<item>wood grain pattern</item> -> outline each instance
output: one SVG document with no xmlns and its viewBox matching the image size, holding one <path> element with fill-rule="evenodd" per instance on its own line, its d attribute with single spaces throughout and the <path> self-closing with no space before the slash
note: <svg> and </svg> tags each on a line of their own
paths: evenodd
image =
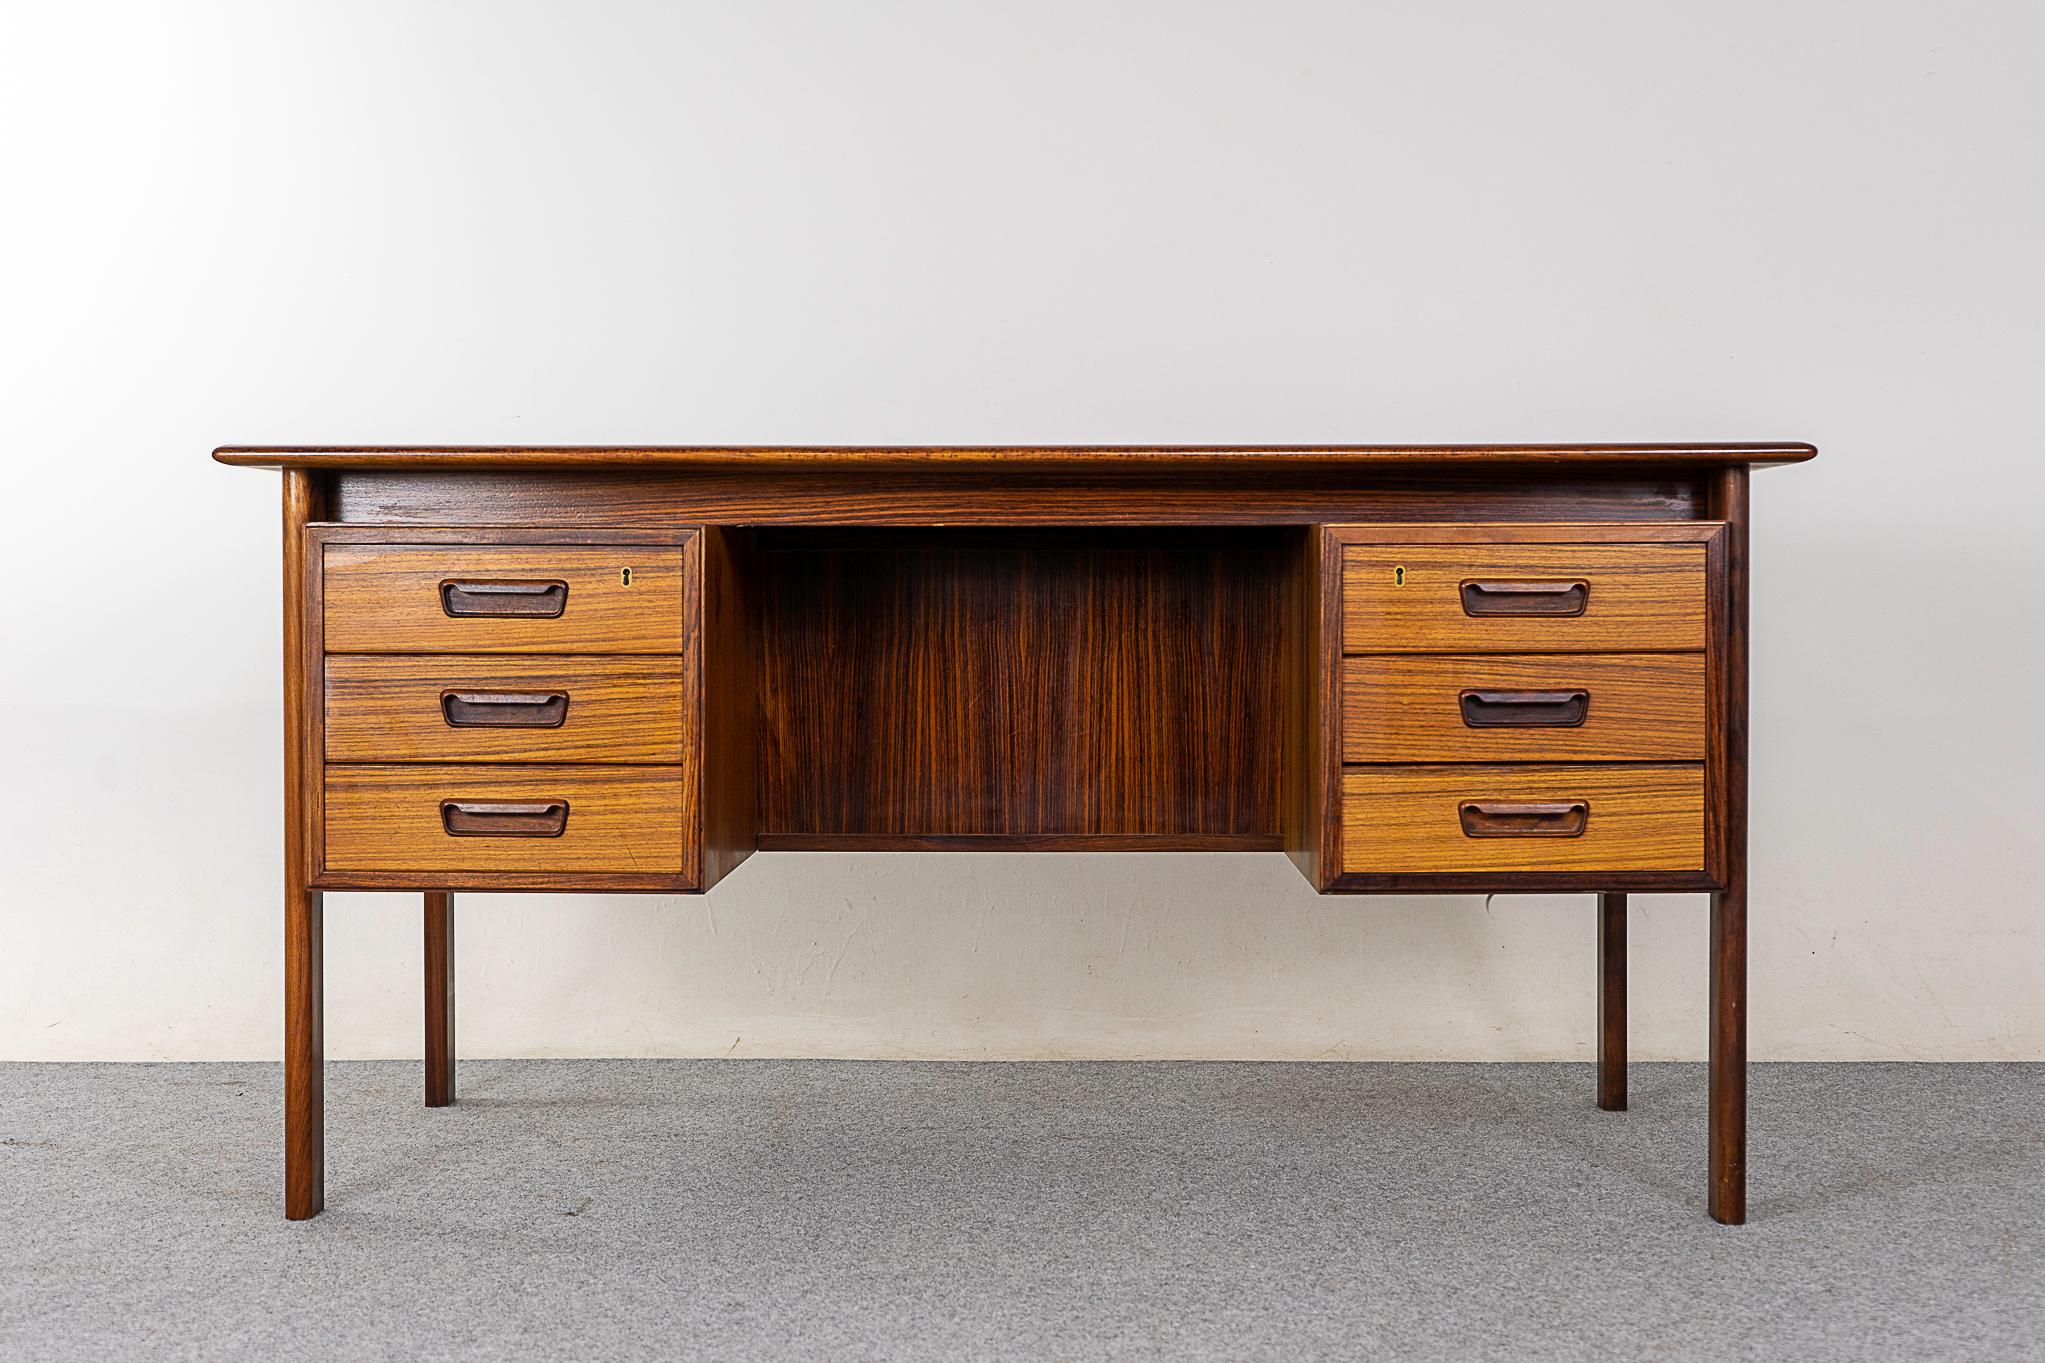
<svg viewBox="0 0 2045 1363">
<path fill-rule="evenodd" d="M 453 896 L 440 892 L 428 892 L 423 895 L 424 1031 L 424 1102 L 427 1107 L 447 1107 L 455 1102 L 455 1061 L 453 915 Z"/>
<path fill-rule="evenodd" d="M 1548 761 L 1701 761 L 1705 758 L 1706 685 L 1703 653 L 1674 654 L 1391 655 L 1347 657 L 1342 662 L 1342 759 L 1349 763 Z M 1469 727 L 1461 696 L 1471 690 L 1492 694 L 1580 691 L 1589 693 L 1585 719 L 1576 727 Z"/>
<path fill-rule="evenodd" d="M 326 542 L 324 551 L 325 637 L 329 653 L 481 653 L 516 652 L 680 654 L 694 621 L 684 608 L 687 585 L 683 550 L 673 547 L 497 544 L 483 545 L 390 545 Z M 565 581 L 568 598 L 560 618 L 452 618 L 442 608 L 441 584 L 454 580 Z"/>
<path fill-rule="evenodd" d="M 1702 650 L 1706 641 L 1705 547 L 1698 544 L 1354 544 L 1343 549 L 1344 649 L 1353 653 L 1457 653 Z M 1582 615 L 1549 617 L 1475 616 L 1466 613 L 1460 587 L 1470 581 L 1513 583 L 1582 581 L 1589 587 Z"/>
<path fill-rule="evenodd" d="M 1436 873 L 1494 871 L 1688 871 L 1702 868 L 1704 786 L 1702 765 L 1613 765 L 1461 765 L 1346 768 L 1342 780 L 1342 852 L 1345 872 Z M 1590 806 L 1586 829 L 1580 837 L 1471 838 L 1464 834 L 1458 808 L 1466 801 L 1533 802 L 1580 800 Z"/>
<path fill-rule="evenodd" d="M 326 757 L 331 762 L 518 762 L 680 764 L 685 740 L 694 742 L 693 726 L 684 724 L 680 670 L 673 658 L 618 656 L 609 657 L 392 655 L 335 655 L 326 659 Z M 442 697 L 449 692 L 470 695 L 566 694 L 565 718 L 558 728 L 454 727 L 447 722 Z"/>
<path fill-rule="evenodd" d="M 1814 457 L 1815 447 L 1798 442 L 1763 443 L 1459 445 L 1285 445 L 951 446 L 221 446 L 213 454 L 222 463 L 253 467 L 374 468 L 450 467 L 472 469 L 555 468 L 740 468 L 744 469 L 992 465 L 1016 476 L 1038 467 L 1116 467 L 1155 463 L 1183 472 L 1209 465 L 1332 464 L 1361 467 L 1455 466 L 1487 469 L 1670 463 L 1703 467 L 1797 462 Z"/>
<path fill-rule="evenodd" d="M 1684 523 L 1702 515 L 1704 492 L 1701 469 L 1487 476 L 1473 471 L 1329 468 L 1253 463 L 1214 473 L 1150 464 L 1105 471 L 1014 473 L 998 468 L 713 468 L 695 472 L 593 467 L 585 471 L 443 468 L 360 469 L 336 474 L 336 518 L 366 525 L 634 527 L 652 532 L 679 524 L 723 522 L 750 525 L 1300 525 L 1332 521 L 1473 521 Z"/>
<path fill-rule="evenodd" d="M 510 766 L 449 766 L 329 766 L 326 805 L 326 866 L 333 872 L 439 873 L 444 872 L 574 873 L 615 872 L 679 877 L 693 868 L 692 848 L 696 814 L 692 767 Z M 571 809 L 560 837 L 450 837 L 442 827 L 442 800 L 493 802 L 567 801 Z"/>
<path fill-rule="evenodd" d="M 786 531 L 763 536 L 761 839 L 878 839 L 933 836 L 1164 835 L 1256 836 L 1278 846 L 1284 543 L 1274 531 L 1094 532 L 904 531 L 866 537 Z"/>
</svg>

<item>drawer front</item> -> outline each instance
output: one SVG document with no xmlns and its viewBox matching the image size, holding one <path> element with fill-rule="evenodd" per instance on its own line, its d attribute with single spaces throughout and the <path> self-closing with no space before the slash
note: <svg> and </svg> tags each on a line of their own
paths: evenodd
<svg viewBox="0 0 2045 1363">
<path fill-rule="evenodd" d="M 683 761 L 684 724 L 682 675 L 675 659 L 625 656 L 593 658 L 359 655 L 329 657 L 325 667 L 325 751 L 329 762 L 510 762 L 678 764 Z"/>
<path fill-rule="evenodd" d="M 681 874 L 693 812 L 684 768 L 553 766 L 521 767 L 384 765 L 328 767 L 325 789 L 325 865 L 327 872 L 457 872 Z"/>
<path fill-rule="evenodd" d="M 1704 866 L 1704 768 L 1700 765 L 1457 765 L 1351 768 L 1342 775 L 1341 860 L 1344 873 L 1696 871 Z"/>
<path fill-rule="evenodd" d="M 1346 544 L 1342 557 L 1343 650 L 1347 653 L 1619 652 L 1704 649 L 1706 641 L 1706 562 L 1704 546 L 1693 543 L 1472 543 Z"/>
<path fill-rule="evenodd" d="M 683 651 L 688 615 L 684 550 L 673 546 L 327 544 L 324 551 L 323 581 L 325 648 L 335 653 L 466 653 L 515 652 L 673 654 Z"/>
<path fill-rule="evenodd" d="M 1614 760 L 1647 761 L 1703 761 L 1706 748 L 1706 683 L 1703 653 L 1621 655 L 1391 656 L 1349 657 L 1342 661 L 1343 761 L 1356 763 Z"/>
</svg>

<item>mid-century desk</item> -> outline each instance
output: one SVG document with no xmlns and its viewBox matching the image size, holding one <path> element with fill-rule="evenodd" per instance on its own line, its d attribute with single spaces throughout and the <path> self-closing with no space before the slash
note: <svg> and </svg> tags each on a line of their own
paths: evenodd
<svg viewBox="0 0 2045 1363">
<path fill-rule="evenodd" d="M 1747 529 L 1750 468 L 1812 458 L 1807 444 L 1681 446 L 1004 448 L 222 448 L 221 462 L 283 469 L 284 699 L 285 1209 L 296 1220 L 323 1207 L 322 891 L 424 892 L 426 1104 L 453 1101 L 452 893 L 468 891 L 705 892 L 755 850 L 1283 850 L 1321 893 L 1587 892 L 1598 895 L 1598 1105 L 1625 1108 L 1626 894 L 1710 893 L 1708 1209 L 1722 1223 L 1744 1220 L 1747 855 Z"/>
</svg>

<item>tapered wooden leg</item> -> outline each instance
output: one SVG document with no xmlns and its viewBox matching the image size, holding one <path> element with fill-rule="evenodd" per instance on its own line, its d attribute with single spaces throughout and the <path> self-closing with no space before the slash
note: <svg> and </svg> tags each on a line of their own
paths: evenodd
<svg viewBox="0 0 2045 1363">
<path fill-rule="evenodd" d="M 424 896 L 425 1057 L 425 1106 L 446 1107 L 455 1101 L 454 979 L 452 897 L 449 893 L 426 892 Z"/>
<path fill-rule="evenodd" d="M 1743 875 L 1739 883 L 1714 896 L 1711 912 L 1711 946 L 1708 1126 L 1709 1158 L 1709 1212 L 1719 1222 L 1736 1225 L 1745 1222 L 1746 1144 L 1746 897 Z"/>
<path fill-rule="evenodd" d="M 316 1216 L 324 1205 L 323 906 L 321 893 L 308 888 L 309 869 L 314 860 L 309 794 L 319 781 L 317 750 L 311 733 L 316 687 L 308 684 L 318 649 L 314 612 L 308 608 L 309 572 L 303 534 L 306 524 L 324 515 L 325 490 L 313 473 L 287 469 L 283 482 L 284 864 L 284 1125 L 285 1211 L 288 1219 L 301 1220 Z"/>
<path fill-rule="evenodd" d="M 285 923 L 285 1197 L 287 1219 L 304 1220 L 321 1212 L 324 1202 L 323 970 L 322 965 L 323 909 L 321 893 L 294 886 L 287 896 Z"/>
<path fill-rule="evenodd" d="M 1715 1221 L 1742 1225 L 1746 1215 L 1746 1117 L 1748 840 L 1748 471 L 1743 467 L 1720 471 L 1710 488 L 1710 514 L 1725 522 L 1714 682 L 1717 698 L 1717 750 L 1707 770 L 1717 788 L 1720 814 L 1720 891 L 1713 896 L 1710 914 L 1708 1137 L 1708 1210 Z"/>
<path fill-rule="evenodd" d="M 1596 1086 L 1598 1107 L 1610 1111 L 1624 1111 L 1627 1107 L 1627 898 L 1626 894 L 1600 894 L 1598 901 L 1598 1045 Z"/>
</svg>

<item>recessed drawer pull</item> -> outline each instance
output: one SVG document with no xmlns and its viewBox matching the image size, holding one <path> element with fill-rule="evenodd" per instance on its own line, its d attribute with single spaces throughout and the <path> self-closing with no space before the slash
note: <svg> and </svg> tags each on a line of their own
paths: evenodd
<svg viewBox="0 0 2045 1363">
<path fill-rule="evenodd" d="M 487 836 L 549 838 L 562 836 L 570 808 L 566 800 L 535 802 L 484 802 L 445 800 L 440 805 L 443 830 L 453 837 Z"/>
<path fill-rule="evenodd" d="M 557 728 L 563 726 L 568 710 L 569 694 L 564 691 L 541 693 L 474 693 L 449 691 L 442 694 L 442 709 L 447 724 L 454 727 Z"/>
<path fill-rule="evenodd" d="M 1515 802 L 1469 801 L 1460 803 L 1459 814 L 1463 833 L 1470 838 L 1503 837 L 1577 837 L 1586 831 L 1588 816 L 1588 801 L 1576 800 L 1559 802 Z"/>
<path fill-rule="evenodd" d="M 1464 724 L 1471 728 L 1579 727 L 1586 722 L 1590 695 L 1586 688 L 1556 691 L 1500 691 L 1465 689 L 1460 694 L 1460 708 Z"/>
<path fill-rule="evenodd" d="M 1465 614 L 1474 617 L 1570 617 L 1583 615 L 1587 605 L 1589 583 L 1585 581 L 1487 581 L 1467 580 L 1460 583 L 1461 601 Z"/>
<path fill-rule="evenodd" d="M 559 618 L 565 610 L 568 584 L 561 580 L 532 581 L 448 580 L 440 584 L 441 603 L 446 616 L 458 618 Z"/>
</svg>

